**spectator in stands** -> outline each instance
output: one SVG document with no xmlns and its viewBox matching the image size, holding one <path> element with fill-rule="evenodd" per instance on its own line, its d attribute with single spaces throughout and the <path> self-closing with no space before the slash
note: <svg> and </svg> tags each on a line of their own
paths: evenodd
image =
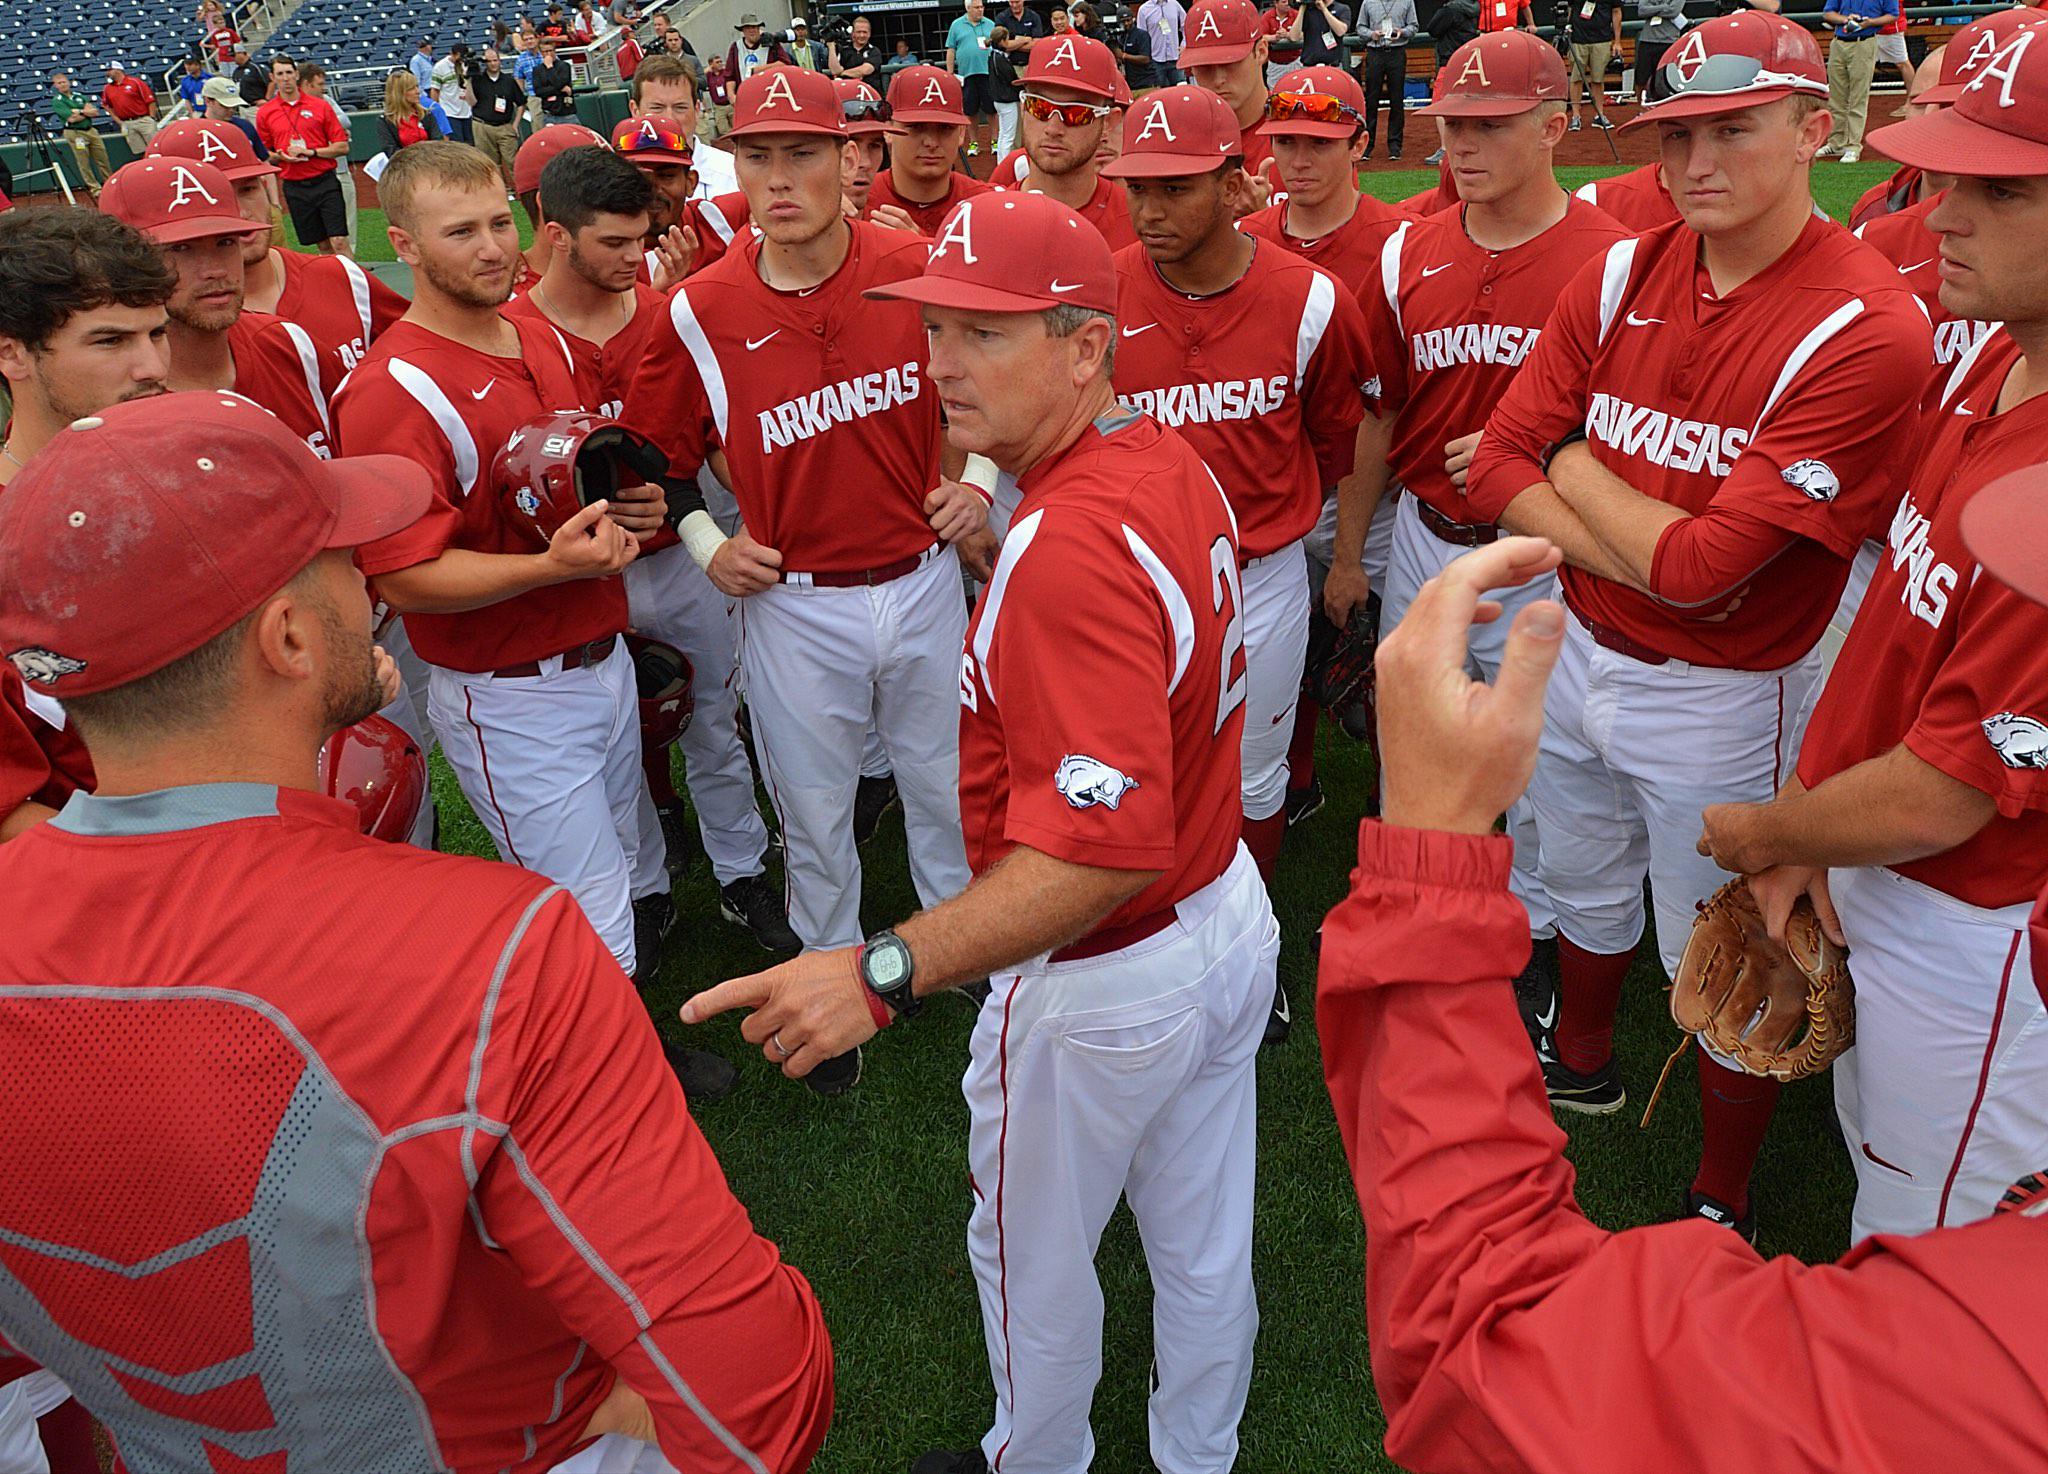
<svg viewBox="0 0 2048 1474">
<path fill-rule="evenodd" d="M 451 46 L 450 52 L 433 66 L 431 75 L 436 97 L 448 125 L 448 135 L 459 142 L 473 143 L 472 119 L 475 93 L 467 43 L 457 42 Z"/>
<path fill-rule="evenodd" d="M 514 34 L 515 53 L 511 66 L 512 76 L 526 92 L 525 113 L 528 132 L 541 127 L 541 112 L 540 103 L 533 86 L 533 75 L 541 63 L 537 34 L 533 29 L 530 21 L 522 21 L 522 30 Z"/>
<path fill-rule="evenodd" d="M 566 42 L 570 37 L 570 25 L 565 17 L 562 4 L 550 4 L 547 9 L 547 16 L 538 29 L 539 38 Z"/>
<path fill-rule="evenodd" d="M 1635 49 L 1634 72 L 1638 101 L 1646 103 L 1662 97 L 1665 91 L 1660 75 L 1664 52 L 1679 39 L 1684 27 L 1685 0 L 1636 0 L 1637 12 L 1643 23 Z"/>
<path fill-rule="evenodd" d="M 532 75 L 532 91 L 540 100 L 543 112 L 550 118 L 574 117 L 573 74 L 567 61 L 559 57 L 556 40 L 543 34 L 539 43 L 541 62 Z"/>
<path fill-rule="evenodd" d="M 434 68 L 434 40 L 431 36 L 422 38 L 417 44 L 415 52 L 407 61 L 408 68 L 417 81 L 422 99 L 429 96 L 434 88 L 433 74 Z"/>
<path fill-rule="evenodd" d="M 303 93 L 319 102 L 324 102 L 332 112 L 336 123 L 343 135 L 349 138 L 352 150 L 352 130 L 347 116 L 328 95 L 326 72 L 320 64 L 308 61 L 299 66 L 300 87 Z M 344 152 L 337 160 L 337 180 L 342 192 L 350 255 L 357 251 L 359 207 L 355 181 L 349 152 Z"/>
<path fill-rule="evenodd" d="M 501 54 L 496 46 L 490 46 L 483 51 L 482 71 L 475 81 L 475 111 L 473 129 L 475 145 L 500 168 L 509 194 L 513 186 L 513 166 L 519 144 L 517 128 L 519 116 L 526 106 L 527 92 L 515 77 L 503 70 Z"/>
<path fill-rule="evenodd" d="M 380 150 L 388 156 L 410 145 L 443 137 L 444 133 L 438 121 L 423 107 L 417 79 L 409 72 L 392 72 L 387 79 L 379 125 Z"/>
<path fill-rule="evenodd" d="M 880 87 L 885 61 L 884 54 L 874 42 L 871 22 L 864 15 L 852 21 L 847 42 L 833 43 L 828 47 L 830 68 L 833 76 Z"/>
<path fill-rule="evenodd" d="M 1071 29 L 1069 12 L 1065 5 L 1054 5 L 1048 13 L 1049 32 L 1053 37 L 1068 33 Z"/>
<path fill-rule="evenodd" d="M 879 79 L 875 84 L 879 90 L 886 92 L 888 83 L 898 73 L 907 67 L 920 64 L 920 60 L 906 38 L 899 37 L 894 41 L 892 53 L 881 69 Z M 1064 10 L 1057 9 L 1052 14 L 1064 18 Z"/>
<path fill-rule="evenodd" d="M 699 138 L 714 142 L 730 130 L 733 122 L 733 112 L 731 90 L 723 59 L 713 60 L 705 73 L 705 105 L 701 112 Z"/>
<path fill-rule="evenodd" d="M 682 200 L 706 198 L 736 192 L 739 188 L 731 155 L 700 140 L 700 99 L 695 76 L 681 60 L 668 55 L 645 60 L 629 90 L 629 115 L 634 118 L 658 118 L 669 122 L 695 145 L 689 165 L 696 184 L 682 195 Z M 665 194 L 670 192 L 667 181 L 656 175 L 655 186 Z"/>
<path fill-rule="evenodd" d="M 140 159 L 155 131 L 158 105 L 154 91 L 141 77 L 128 74 L 121 62 L 110 62 L 106 69 L 107 82 L 100 95 L 100 105 L 118 124 L 134 156 Z"/>
<path fill-rule="evenodd" d="M 995 43 L 1003 52 L 1018 57 L 1017 69 L 1021 70 L 1033 40 L 1047 35 L 1047 25 L 1024 0 L 1009 0 L 992 18 L 1005 33 L 1005 39 Z"/>
<path fill-rule="evenodd" d="M 630 82 L 639 64 L 645 57 L 645 53 L 634 31 L 625 27 L 615 57 L 620 79 L 625 82 Z"/>
<path fill-rule="evenodd" d="M 729 86 L 735 88 L 761 67 L 773 63 L 791 63 L 791 57 L 781 45 L 765 36 L 763 24 L 757 14 L 748 12 L 741 15 L 734 28 L 740 35 L 728 50 L 725 69 Z"/>
<path fill-rule="evenodd" d="M 1268 41 L 1265 81 L 1270 89 L 1279 77 L 1299 64 L 1301 52 L 1300 38 L 1295 26 L 1301 12 L 1295 0 L 1275 0 L 1261 18 L 1262 30 Z"/>
<path fill-rule="evenodd" d="M 1341 0 L 1308 0 L 1298 10 L 1288 38 L 1300 44 L 1300 64 L 1304 66 L 1334 66 L 1344 70 L 1347 62 L 1342 40 L 1349 32 L 1353 16 L 1352 8 Z"/>
<path fill-rule="evenodd" d="M 239 33 L 217 5 L 212 11 L 212 22 L 202 28 L 203 44 L 212 56 L 214 70 L 226 69 L 231 63 L 233 49 L 242 39 Z"/>
<path fill-rule="evenodd" d="M 271 58 L 271 96 L 257 111 L 255 125 L 268 161 L 280 169 L 284 202 L 300 241 L 326 254 L 349 255 L 348 221 L 336 163 L 345 159 L 350 147 L 349 134 L 326 99 L 307 96 L 300 89 L 297 60 L 280 52 Z"/>
<path fill-rule="evenodd" d="M 201 59 L 197 56 L 187 56 L 183 62 L 183 73 L 179 79 L 177 88 L 180 101 L 195 115 L 201 106 L 200 96 L 206 77 Z"/>
<path fill-rule="evenodd" d="M 243 115 L 247 105 L 240 91 L 229 78 L 217 76 L 208 79 L 202 91 L 203 116 L 211 120 L 230 124 L 244 133 L 259 158 L 266 151 L 252 123 Z"/>
<path fill-rule="evenodd" d="M 52 108 L 59 122 L 61 135 L 73 151 L 80 180 L 94 194 L 113 173 L 103 138 L 93 126 L 93 120 L 101 115 L 99 108 L 83 94 L 75 91 L 68 73 L 58 72 L 52 75 Z"/>
<path fill-rule="evenodd" d="M 633 0 L 612 0 L 606 10 L 607 18 L 613 26 L 621 28 L 637 27 L 640 20 L 640 10 Z"/>
<path fill-rule="evenodd" d="M 666 35 L 661 54 L 683 61 L 690 69 L 694 77 L 701 74 L 701 69 L 690 43 L 680 30 L 671 29 Z"/>
<path fill-rule="evenodd" d="M 988 70 L 993 22 L 986 18 L 984 0 L 965 0 L 964 11 L 952 21 L 945 36 L 945 69 L 959 77 L 962 85 L 964 111 L 970 121 L 969 136 L 966 152 L 970 159 L 992 144 L 991 122 L 993 117 Z"/>
<path fill-rule="evenodd" d="M 1901 0 L 1829 0 L 1821 20 L 1835 29 L 1826 56 L 1833 133 L 1817 157 L 1838 157 L 1844 165 L 1858 162 L 1877 57 L 1878 40 L 1901 14 Z"/>
<path fill-rule="evenodd" d="M 571 22 L 571 37 L 577 44 L 588 45 L 604 35 L 609 27 L 603 16 L 596 11 L 592 0 L 578 0 L 577 11 Z"/>
<path fill-rule="evenodd" d="M 1152 84 L 1159 87 L 1180 85 L 1183 79 L 1178 63 L 1184 42 L 1187 13 L 1182 0 L 1145 0 L 1136 13 L 1136 26 L 1147 35 L 1153 62 Z"/>
<path fill-rule="evenodd" d="M 232 63 L 230 74 L 246 107 L 256 107 L 266 100 L 269 94 L 269 70 L 254 63 L 245 44 L 236 44 L 231 51 Z"/>
</svg>

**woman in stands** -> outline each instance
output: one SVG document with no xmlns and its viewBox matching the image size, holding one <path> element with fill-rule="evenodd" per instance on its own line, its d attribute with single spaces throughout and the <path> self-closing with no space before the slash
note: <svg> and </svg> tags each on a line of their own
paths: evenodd
<svg viewBox="0 0 2048 1474">
<path fill-rule="evenodd" d="M 381 150 L 388 155 L 394 155 L 403 147 L 426 140 L 444 138 L 445 133 L 438 121 L 421 106 L 418 80 L 408 71 L 395 71 L 388 77 L 385 89 L 383 113 L 379 121 Z"/>
</svg>

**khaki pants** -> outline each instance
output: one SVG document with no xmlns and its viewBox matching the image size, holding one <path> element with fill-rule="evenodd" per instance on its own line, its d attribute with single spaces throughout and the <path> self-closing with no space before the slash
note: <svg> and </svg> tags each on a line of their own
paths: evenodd
<svg viewBox="0 0 2048 1474">
<path fill-rule="evenodd" d="M 475 122 L 473 126 L 473 145 L 498 166 L 509 190 L 511 186 L 513 163 L 518 148 L 517 123 L 498 125 Z"/>
<path fill-rule="evenodd" d="M 1858 41 L 1833 40 L 1827 52 L 1827 73 L 1829 84 L 1829 106 L 1835 122 L 1828 145 L 1842 151 L 1859 150 L 1863 139 L 1868 103 L 1877 57 L 1877 42 L 1874 38 Z"/>
<path fill-rule="evenodd" d="M 96 190 L 111 176 L 112 171 L 108 154 L 103 138 L 95 129 L 64 129 L 64 136 L 72 148 L 80 177 L 87 187 Z"/>
<path fill-rule="evenodd" d="M 352 164 L 345 158 L 338 161 L 337 177 L 343 197 L 350 254 L 355 254 L 358 248 L 358 198 Z"/>
<path fill-rule="evenodd" d="M 155 118 L 146 116 L 120 121 L 119 126 L 135 158 L 140 159 L 144 154 L 158 127 Z"/>
<path fill-rule="evenodd" d="M 1571 69 L 1591 92 L 1596 112 L 1604 112 L 1604 79 L 1612 52 L 1612 42 L 1585 44 L 1573 42 L 1570 48 Z M 1567 105 L 1574 110 L 1579 106 L 1579 98 L 1574 94 Z"/>
</svg>

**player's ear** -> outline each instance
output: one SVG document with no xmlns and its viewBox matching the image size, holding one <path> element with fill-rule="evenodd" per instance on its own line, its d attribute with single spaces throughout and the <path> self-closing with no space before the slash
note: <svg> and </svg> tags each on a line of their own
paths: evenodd
<svg viewBox="0 0 2048 1474">
<path fill-rule="evenodd" d="M 1117 335 L 1116 323 L 1108 317 L 1097 316 L 1090 318 L 1067 338 L 1071 369 L 1076 387 L 1084 387 L 1095 380 L 1109 378 L 1111 370 L 1110 354 Z"/>
<path fill-rule="evenodd" d="M 396 225 L 387 223 L 387 237 L 397 259 L 405 264 L 416 267 L 419 265 L 419 254 L 410 234 Z"/>
<path fill-rule="evenodd" d="M 10 387 L 24 382 L 29 378 L 32 357 L 26 345 L 20 339 L 0 334 L 0 376 L 6 379 Z M 18 391 L 12 397 L 19 398 Z"/>
</svg>

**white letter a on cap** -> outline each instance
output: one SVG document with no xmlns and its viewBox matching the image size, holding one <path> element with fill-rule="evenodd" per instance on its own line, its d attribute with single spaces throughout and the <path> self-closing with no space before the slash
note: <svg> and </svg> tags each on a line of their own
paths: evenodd
<svg viewBox="0 0 2048 1474">
<path fill-rule="evenodd" d="M 2019 65 L 2028 48 L 2038 37 L 2038 28 L 2029 28 L 2018 32 L 2001 51 L 1985 64 L 1964 90 L 1975 91 L 1985 88 L 1995 78 L 1998 83 L 1998 100 L 2001 109 L 2015 106 L 2013 91 Z"/>
<path fill-rule="evenodd" d="M 1483 46 L 1473 46 L 1458 77 L 1454 79 L 1447 90 L 1466 90 L 1467 82 L 1475 79 L 1479 88 L 1483 89 L 1490 86 L 1484 62 Z"/>
<path fill-rule="evenodd" d="M 1177 142 L 1177 138 L 1169 124 L 1163 101 L 1155 99 L 1151 104 L 1142 127 L 1133 143 L 1141 142 L 1157 130 L 1169 142 Z"/>
<path fill-rule="evenodd" d="M 169 207 L 172 211 L 182 208 L 193 198 L 200 199 L 211 205 L 218 205 L 218 201 L 185 165 L 174 165 L 173 176 L 176 191 Z"/>
<path fill-rule="evenodd" d="M 793 111 L 801 111 L 801 105 L 795 97 L 788 77 L 780 71 L 771 73 L 759 107 L 763 109 L 773 105 L 786 105 Z"/>
<path fill-rule="evenodd" d="M 941 233 L 932 250 L 930 260 L 936 260 L 943 256 L 955 245 L 959 246 L 961 260 L 970 266 L 978 262 L 972 240 L 972 199 L 961 203 L 947 218 L 943 224 Z"/>
</svg>

